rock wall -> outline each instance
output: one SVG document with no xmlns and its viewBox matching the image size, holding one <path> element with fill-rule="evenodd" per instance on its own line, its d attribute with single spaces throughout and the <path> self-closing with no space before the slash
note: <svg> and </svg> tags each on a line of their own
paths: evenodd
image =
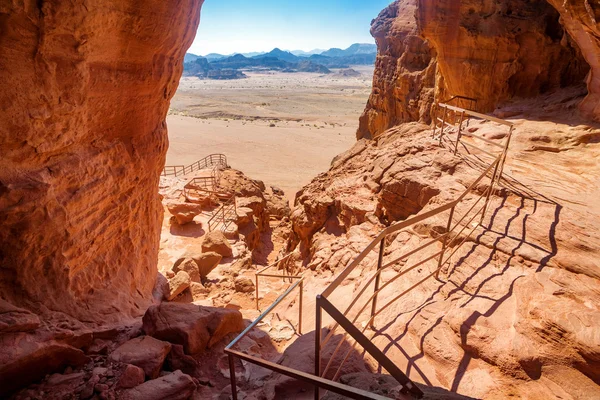
<svg viewBox="0 0 600 400">
<path fill-rule="evenodd" d="M 517 97 L 534 97 L 553 88 L 568 86 L 583 81 L 588 70 L 579 50 L 574 47 L 559 21 L 559 13 L 544 0 L 526 1 L 522 0 L 490 1 L 467 0 L 459 2 L 443 0 L 437 0 L 428 5 L 419 7 L 417 17 L 423 35 L 437 51 L 438 77 L 437 99 L 444 100 L 455 95 L 460 95 L 478 99 L 477 109 L 486 112 L 492 111 L 499 103 Z"/>
<path fill-rule="evenodd" d="M 373 91 L 361 120 L 357 138 L 374 137 L 397 124 L 411 121 L 430 122 L 429 110 L 434 98 L 443 101 L 457 95 L 479 99 L 476 108 L 483 112 L 493 111 L 498 104 L 515 97 L 533 97 L 550 90 L 583 82 L 589 70 L 589 64 L 594 68 L 597 63 L 597 25 L 591 16 L 582 12 L 583 7 L 555 4 L 561 14 L 545 0 L 527 1 L 521 0 L 497 1 L 405 0 L 398 0 L 381 13 L 373 22 L 371 31 L 377 42 L 379 51 L 374 79 Z M 595 93 L 600 91 L 597 75 L 592 71 L 588 85 L 590 94 L 582 106 L 589 114 L 594 112 L 597 101 Z"/>
<path fill-rule="evenodd" d="M 373 81 L 373 90 L 364 113 L 361 117 L 357 138 L 369 138 L 377 135 L 391 127 L 404 122 L 413 121 L 429 122 L 429 110 L 433 102 L 433 89 L 435 85 L 435 53 L 426 41 L 420 37 L 415 16 L 418 0 L 396 1 L 381 12 L 377 19 L 372 22 L 371 33 L 378 44 L 378 54 Z"/>
<path fill-rule="evenodd" d="M 591 68 L 590 72 L 587 78 L 588 94 L 581 104 L 580 108 L 584 115 L 591 119 L 598 121 L 600 120 L 600 26 L 598 22 L 600 18 L 600 6 L 597 2 L 569 0 L 548 0 L 558 11 L 561 16 L 561 22 L 566 30 L 580 48 L 584 58 Z"/>
<path fill-rule="evenodd" d="M 23 2 L 2 2 L 0 8 L 0 187 L 0 296 L 11 302 L 37 311 L 50 310 L 63 312 L 85 321 L 112 320 L 142 313 L 148 304 L 155 281 L 162 208 L 158 194 L 158 182 L 168 144 L 165 116 L 182 72 L 182 60 L 195 35 L 203 0 L 107 0 L 91 3 L 82 1 L 52 2 L 27 0 Z"/>
</svg>

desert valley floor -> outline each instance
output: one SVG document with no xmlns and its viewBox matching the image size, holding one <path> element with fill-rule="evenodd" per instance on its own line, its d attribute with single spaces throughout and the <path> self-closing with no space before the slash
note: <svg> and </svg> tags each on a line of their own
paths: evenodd
<svg viewBox="0 0 600 400">
<path fill-rule="evenodd" d="M 333 157 L 348 149 L 354 144 L 358 121 L 371 91 L 373 67 L 353 66 L 361 75 L 357 77 L 348 77 L 336 72 L 328 75 L 309 73 L 284 73 L 278 72 L 248 73 L 250 78 L 238 80 L 201 80 L 191 77 L 182 77 L 177 94 L 172 101 L 170 114 L 167 119 L 170 143 L 167 158 L 167 165 L 189 164 L 211 153 L 224 153 L 233 167 L 242 171 L 251 178 L 262 180 L 283 190 L 291 203 L 296 192 L 318 174 L 327 170 Z"/>
</svg>

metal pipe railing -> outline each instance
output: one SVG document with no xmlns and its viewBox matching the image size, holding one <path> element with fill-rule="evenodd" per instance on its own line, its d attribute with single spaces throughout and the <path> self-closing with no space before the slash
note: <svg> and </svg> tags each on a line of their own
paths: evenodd
<svg viewBox="0 0 600 400">
<path fill-rule="evenodd" d="M 499 178 L 509 145 L 500 145 L 493 142 L 497 146 L 504 150 L 500 155 L 490 154 L 496 158 L 488 167 L 467 189 L 458 199 L 421 215 L 387 228 L 346 268 L 322 294 L 324 298 L 328 297 L 365 258 L 378 244 L 380 245 L 376 272 L 366 283 L 342 315 L 345 317 L 375 279 L 375 285 L 373 294 L 358 311 L 352 322 L 353 325 L 371 303 L 371 315 L 369 321 L 364 325 L 363 332 L 369 327 L 373 328 L 375 317 L 398 300 L 409 291 L 413 289 L 432 277 L 437 277 L 442 267 L 450 258 L 444 260 L 444 256 L 447 246 L 454 244 L 456 236 L 449 241 L 448 237 L 473 210 L 482 199 L 486 199 L 484 206 L 477 210 L 467 224 L 481 214 L 483 220 L 488 202 L 496 182 Z M 405 258 L 403 255 L 392 262 L 382 265 L 385 246 L 385 238 L 390 234 L 437 215 L 450 209 L 445 233 L 423 245 L 410 254 L 413 254 L 442 240 L 442 249 L 434 254 L 396 275 L 380 287 L 380 278 L 383 267 L 387 267 Z M 377 304 L 378 294 L 390 284 L 411 270 L 431 260 L 437 260 L 437 268 L 424 279 L 412 287 L 407 291 L 403 292 L 378 309 Z M 465 198 L 491 171 L 490 186 L 475 202 L 458 222 L 453 227 L 453 219 L 457 207 Z M 336 324 L 323 341 L 315 344 L 315 354 L 320 353 L 320 349 L 334 334 L 340 323 Z M 340 349 L 340 345 L 347 335 L 345 334 L 331 356 L 329 362 L 322 371 L 319 367 L 319 372 L 322 377 L 328 372 L 332 360 Z M 442 122 L 440 133 L 440 145 L 448 115 L 448 108 L 443 105 L 444 113 L 442 119 L 436 118 Z M 478 113 L 460 109 L 459 131 L 460 135 L 465 113 L 478 117 Z M 506 143 L 508 143 L 512 134 L 512 124 L 502 120 L 502 124 L 510 127 Z M 334 381 L 338 376 L 344 361 L 343 360 L 334 377 Z M 398 374 L 397 378 L 400 383 L 407 377 Z M 317 318 L 316 331 L 320 329 L 319 323 L 321 319 Z M 322 311 L 316 310 L 318 316 Z M 466 226 L 460 231 L 459 236 L 464 230 Z M 474 229 L 469 233 L 469 237 L 473 233 Z M 478 135 L 468 135 L 473 138 Z M 495 120 L 492 116 L 490 120 Z"/>
<path fill-rule="evenodd" d="M 164 176 L 173 176 L 186 175 L 195 171 L 204 169 L 210 166 L 215 166 L 228 167 L 227 158 L 224 154 L 212 154 L 187 166 L 181 165 L 169 166 L 165 166 L 161 175 Z"/>
<path fill-rule="evenodd" d="M 233 362 L 234 356 L 313 385 L 315 400 L 320 398 L 320 388 L 357 399 L 380 399 L 384 397 L 335 382 L 340 376 L 343 365 L 353 350 L 354 345 L 347 351 L 332 379 L 324 379 L 332 365 L 332 361 L 341 349 L 341 344 L 349 336 L 367 352 L 401 384 L 405 393 L 409 393 L 415 397 L 421 397 L 423 393 L 387 356 L 376 347 L 372 341 L 375 333 L 369 338 L 364 334 L 368 328 L 374 329 L 374 321 L 377 316 L 397 302 L 400 298 L 432 278 L 439 279 L 439 272 L 461 246 L 483 222 L 489 203 L 490 197 L 501 178 L 513 129 L 512 123 L 472 111 L 444 104 L 436 106 L 436 113 L 444 109 L 444 115 L 441 119 L 435 114 L 433 130 L 435 136 L 438 122 L 442 122 L 439 134 L 442 145 L 446 126 L 458 128 L 454 152 L 458 154 L 458 146 L 463 136 L 475 139 L 480 139 L 487 144 L 503 149 L 500 155 L 481 149 L 495 158 L 457 199 L 446 204 L 385 228 L 332 282 L 317 298 L 315 309 L 315 363 L 314 375 L 295 370 L 232 350 L 230 345 L 226 350 L 230 358 L 233 391 L 235 400 L 235 370 Z M 386 239 L 389 235 L 412 227 L 416 224 L 429 218 L 435 217 L 449 210 L 445 232 L 389 262 L 385 262 Z M 354 297 L 343 313 L 327 299 L 370 254 L 379 246 L 376 270 Z M 505 143 L 501 145 L 470 133 L 466 134 L 462 132 L 462 125 L 471 118 L 477 118 L 498 123 L 509 128 Z M 432 261 L 436 261 L 436 267 L 424 277 L 380 306 L 377 300 L 382 291 L 389 287 L 401 277 Z M 441 242 L 441 249 L 430 254 L 424 258 L 399 272 L 382 284 L 381 279 L 382 273 L 398 263 L 438 243 Z M 263 272 L 279 264 L 290 255 L 258 271 L 256 279 L 258 310 L 258 276 L 299 279 L 244 332 L 251 330 L 304 279 L 300 276 L 267 274 Z M 491 180 L 489 187 L 481 193 L 465 213 L 454 223 L 454 218 L 462 204 L 468 201 L 465 196 L 475 191 L 481 181 L 487 177 Z M 322 369 L 321 350 L 334 336 L 337 328 L 342 328 L 344 332 L 328 362 Z M 326 336 L 322 338 L 323 311 L 330 315 L 336 323 Z M 374 289 L 371 295 L 366 299 L 353 317 L 348 316 L 368 289 L 374 283 Z M 480 223 L 475 225 L 457 247 L 455 242 L 474 219 L 481 215 Z M 360 330 L 355 324 L 371 305 L 368 320 Z M 448 247 L 455 247 L 454 251 L 445 259 Z M 484 205 L 474 211 L 483 198 Z"/>
</svg>

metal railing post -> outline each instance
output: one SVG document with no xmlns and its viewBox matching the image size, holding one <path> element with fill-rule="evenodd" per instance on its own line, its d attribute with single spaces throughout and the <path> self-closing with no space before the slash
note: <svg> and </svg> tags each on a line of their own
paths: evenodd
<svg viewBox="0 0 600 400">
<path fill-rule="evenodd" d="M 441 145 L 445 126 L 446 122 L 446 118 L 448 109 L 445 106 L 444 108 L 444 112 L 442 120 L 442 124 L 440 132 L 439 139 L 440 147 Z"/>
<path fill-rule="evenodd" d="M 436 273 L 436 279 L 439 279 L 439 273 L 441 269 L 446 248 L 447 244 L 448 237 L 449 237 L 451 232 L 452 222 L 456 206 L 455 206 L 451 208 L 450 212 L 446 229 L 446 235 L 444 238 L 442 242 L 442 248 L 441 253 L 439 257 L 438 266 Z"/>
<path fill-rule="evenodd" d="M 256 296 L 255 294 L 256 300 L 256 307 L 257 311 L 261 311 L 259 309 L 259 284 L 258 275 L 255 275 L 255 280 Z"/>
<path fill-rule="evenodd" d="M 315 328 L 315 376 L 320 377 L 321 373 L 321 331 L 322 319 L 321 298 L 320 294 L 316 296 Z M 315 384 L 314 393 L 314 400 L 320 400 L 319 386 Z"/>
<path fill-rule="evenodd" d="M 486 196 L 485 204 L 484 205 L 482 211 L 481 219 L 480 220 L 479 225 L 482 225 L 487 211 L 488 203 L 489 205 L 489 200 L 493 191 L 494 186 L 497 178 L 496 177 L 499 171 L 499 168 L 502 156 L 499 156 L 496 161 L 496 165 L 492 174 L 490 182 L 490 187 Z"/>
<path fill-rule="evenodd" d="M 509 145 L 512 137 L 512 133 L 515 126 L 511 126 L 509 130 L 508 136 L 505 145 L 503 152 L 501 165 L 499 174 L 497 178 L 498 180 L 498 185 L 500 182 L 500 180 L 503 173 L 503 170 L 508 151 Z"/>
<path fill-rule="evenodd" d="M 300 292 L 299 297 L 299 315 L 298 332 L 301 336 L 302 332 L 302 320 L 303 300 L 303 280 L 301 280 L 300 283 L 299 288 Z"/>
<path fill-rule="evenodd" d="M 465 112 L 464 114 L 464 110 L 461 114 L 458 132 L 457 134 L 457 138 L 456 140 L 454 154 L 456 155 L 458 151 L 458 147 L 461 136 L 462 130 L 462 126 L 464 118 Z"/>
<path fill-rule="evenodd" d="M 438 116 L 439 105 L 435 104 L 434 103 L 433 110 L 433 123 L 434 123 L 433 127 L 432 138 L 435 138 L 436 130 L 437 130 Z"/>
<path fill-rule="evenodd" d="M 235 368 L 234 359 L 232 354 L 228 354 L 229 361 L 230 377 L 232 392 L 232 398 L 233 400 L 237 400 L 237 389 L 235 372 Z"/>
<path fill-rule="evenodd" d="M 372 329 L 375 329 L 374 321 L 376 312 L 378 291 L 380 285 L 381 271 L 383 258 L 385 247 L 385 236 L 381 241 L 379 253 L 378 257 L 377 274 L 375 281 L 374 294 L 372 305 L 371 314 L 371 323 L 370 325 Z"/>
</svg>

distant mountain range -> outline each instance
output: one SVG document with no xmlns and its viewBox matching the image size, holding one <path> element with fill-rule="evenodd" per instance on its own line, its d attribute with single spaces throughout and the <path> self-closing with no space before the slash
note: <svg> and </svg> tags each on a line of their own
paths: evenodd
<svg viewBox="0 0 600 400">
<path fill-rule="evenodd" d="M 301 50 L 283 51 L 298 57 L 309 57 L 313 55 L 322 55 L 330 57 L 334 57 L 351 56 L 359 54 L 377 54 L 377 46 L 374 44 L 363 44 L 357 43 L 344 50 L 337 48 L 332 48 L 328 50 L 316 49 L 307 52 Z M 184 62 L 189 62 L 194 60 L 199 57 L 203 57 L 211 61 L 230 57 L 239 54 L 243 55 L 248 58 L 270 54 L 277 51 L 281 53 L 281 49 L 276 48 L 269 53 L 265 52 L 235 53 L 226 55 L 215 53 L 211 53 L 204 56 L 200 56 L 189 53 L 186 53 Z"/>
<path fill-rule="evenodd" d="M 285 72 L 311 72 L 325 74 L 332 72 L 328 68 L 347 68 L 351 65 L 374 65 L 377 53 L 377 47 L 373 44 L 360 44 L 356 43 L 346 49 L 334 48 L 324 51 L 318 49 L 308 52 L 299 50 L 293 51 L 286 51 L 276 48 L 267 53 L 260 52 L 237 54 L 227 56 L 215 53 L 208 54 L 204 57 L 187 53 L 184 60 L 184 74 L 188 76 L 195 76 L 212 79 L 235 79 L 245 77 L 244 73 L 231 73 L 243 69 L 268 70 L 277 70 Z"/>
</svg>

